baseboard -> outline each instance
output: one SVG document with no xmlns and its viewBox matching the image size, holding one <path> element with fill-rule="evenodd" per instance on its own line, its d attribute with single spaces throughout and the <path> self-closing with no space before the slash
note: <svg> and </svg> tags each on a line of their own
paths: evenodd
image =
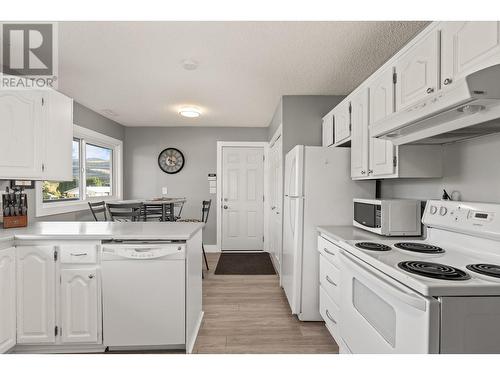
<svg viewBox="0 0 500 375">
<path fill-rule="evenodd" d="M 218 245 L 210 245 L 204 244 L 204 248 L 206 253 L 219 253 L 220 251 L 220 249 L 216 246 Z"/>
</svg>

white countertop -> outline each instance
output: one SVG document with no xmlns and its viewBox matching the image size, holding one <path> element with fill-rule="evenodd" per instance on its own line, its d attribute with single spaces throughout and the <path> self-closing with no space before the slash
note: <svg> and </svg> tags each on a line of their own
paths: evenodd
<svg viewBox="0 0 500 375">
<path fill-rule="evenodd" d="M 25 228 L 9 229 L 0 229 L 0 241 L 19 240 L 55 239 L 76 240 L 103 240 L 118 239 L 125 240 L 129 239 L 146 240 L 188 240 L 196 233 L 203 228 L 204 224 L 200 223 L 176 222 L 172 223 L 156 222 L 36 222 Z"/>
<path fill-rule="evenodd" d="M 422 239 L 422 236 L 404 237 L 391 237 L 383 236 L 352 226 L 321 226 L 317 227 L 318 232 L 334 240 L 339 241 L 378 241 L 390 239 L 394 239 L 394 240 L 403 238 L 408 239 L 408 238 L 415 239 Z"/>
</svg>

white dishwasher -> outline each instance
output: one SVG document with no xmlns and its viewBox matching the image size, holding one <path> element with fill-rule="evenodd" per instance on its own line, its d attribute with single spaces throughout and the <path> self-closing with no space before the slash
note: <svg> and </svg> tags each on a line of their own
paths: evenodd
<svg viewBox="0 0 500 375">
<path fill-rule="evenodd" d="M 125 241 L 116 243 L 104 243 L 102 249 L 103 327 L 103 343 L 111 349 L 116 348 L 165 347 L 185 344 L 185 243 Z"/>
</svg>

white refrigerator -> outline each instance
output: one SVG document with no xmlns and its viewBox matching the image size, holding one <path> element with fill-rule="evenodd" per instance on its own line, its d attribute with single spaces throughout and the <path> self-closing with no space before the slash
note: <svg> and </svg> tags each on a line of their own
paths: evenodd
<svg viewBox="0 0 500 375">
<path fill-rule="evenodd" d="M 375 198 L 375 181 L 352 181 L 350 175 L 350 148 L 336 148 L 313 147 L 297 145 L 286 156 L 285 162 L 284 201 L 283 221 L 284 225 L 281 284 L 284 289 L 293 314 L 297 314 L 298 318 L 303 321 L 322 321 L 319 311 L 319 255 L 317 249 L 317 225 L 352 225 L 353 215 L 353 198 Z"/>
</svg>

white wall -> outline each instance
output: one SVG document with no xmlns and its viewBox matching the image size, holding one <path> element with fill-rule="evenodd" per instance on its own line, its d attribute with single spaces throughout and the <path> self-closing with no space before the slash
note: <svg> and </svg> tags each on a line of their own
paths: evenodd
<svg viewBox="0 0 500 375">
<path fill-rule="evenodd" d="M 450 193 L 455 190 L 460 191 L 462 200 L 500 203 L 500 133 L 444 146 L 444 177 L 439 179 L 414 179 L 384 180 L 381 184 L 381 194 L 383 198 L 415 198 L 424 200 L 429 199 L 441 199 L 443 187 Z"/>
</svg>

